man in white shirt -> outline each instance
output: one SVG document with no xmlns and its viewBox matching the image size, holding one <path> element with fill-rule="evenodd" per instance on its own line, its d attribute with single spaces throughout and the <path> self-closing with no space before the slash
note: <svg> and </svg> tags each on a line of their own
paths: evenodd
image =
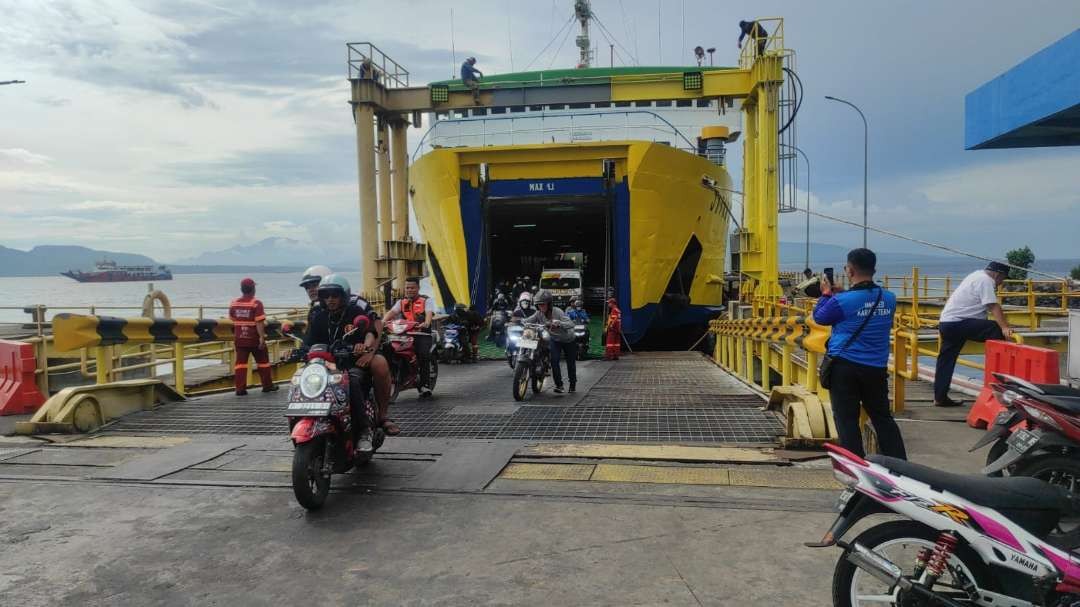
<svg viewBox="0 0 1080 607">
<path fill-rule="evenodd" d="M 1009 267 L 1001 262 L 990 262 L 986 268 L 969 274 L 949 297 L 941 313 L 939 328 L 941 339 L 941 347 L 937 359 L 934 386 L 934 406 L 950 407 L 962 404 L 949 398 L 948 392 L 958 356 L 967 340 L 982 342 L 992 339 L 1006 339 L 1011 337 L 1012 331 L 1005 318 L 995 290 L 1008 277 Z M 987 318 L 988 311 L 993 320 Z"/>
</svg>

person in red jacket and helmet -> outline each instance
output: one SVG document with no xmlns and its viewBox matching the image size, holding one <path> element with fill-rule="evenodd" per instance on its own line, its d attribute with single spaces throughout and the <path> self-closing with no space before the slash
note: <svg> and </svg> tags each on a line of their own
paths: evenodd
<svg viewBox="0 0 1080 607">
<path fill-rule="evenodd" d="M 230 303 L 228 316 L 233 323 L 235 356 L 234 377 L 235 391 L 238 396 L 246 395 L 248 364 L 251 355 L 255 359 L 262 386 L 262 392 L 272 392 L 279 389 L 273 382 L 266 343 L 265 321 L 266 315 L 262 302 L 255 298 L 255 282 L 250 278 L 244 278 L 241 282 L 241 296 Z"/>
<path fill-rule="evenodd" d="M 621 312 L 614 297 L 607 301 L 609 314 L 605 327 L 605 349 L 604 360 L 618 360 L 621 349 Z"/>
</svg>

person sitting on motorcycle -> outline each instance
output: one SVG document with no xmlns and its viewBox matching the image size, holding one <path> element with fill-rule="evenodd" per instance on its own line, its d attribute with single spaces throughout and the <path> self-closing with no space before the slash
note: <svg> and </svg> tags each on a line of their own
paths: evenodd
<svg viewBox="0 0 1080 607">
<path fill-rule="evenodd" d="M 505 294 L 500 290 L 496 290 L 492 305 L 492 311 L 507 311 L 510 307 L 510 303 Z"/>
<path fill-rule="evenodd" d="M 434 307 L 427 297 L 419 293 L 420 283 L 419 278 L 411 277 L 406 279 L 405 286 L 405 297 L 396 303 L 386 315 L 384 321 L 388 323 L 398 318 L 418 323 L 415 331 L 424 335 L 414 335 L 414 347 L 419 368 L 420 398 L 429 398 L 432 394 L 430 387 L 430 363 L 432 340 L 430 332 Z"/>
<path fill-rule="evenodd" d="M 527 292 L 522 292 L 518 299 L 517 306 L 511 314 L 511 321 L 516 321 L 518 322 L 533 315 L 535 311 L 533 307 L 533 297 L 531 293 Z"/>
<path fill-rule="evenodd" d="M 378 316 L 363 299 L 352 300 L 349 282 L 339 274 L 329 274 L 321 280 L 318 288 L 319 306 L 311 317 L 304 340 L 305 347 L 320 344 L 331 345 L 348 331 L 347 327 L 358 317 L 367 319 L 364 338 L 353 348 L 356 356 L 355 366 L 349 369 L 351 403 L 354 419 L 361 419 L 362 397 L 370 383 L 374 382 L 374 395 L 378 407 L 379 423 L 388 436 L 400 434 L 400 428 L 388 416 L 391 382 L 388 361 L 376 351 L 379 341 Z M 371 444 L 358 443 L 358 449 L 371 449 Z"/>
<path fill-rule="evenodd" d="M 572 307 L 566 312 L 567 316 L 577 324 L 588 324 L 590 319 L 588 314 L 583 307 L 583 301 L 579 298 L 574 298 L 571 304 Z"/>
<path fill-rule="evenodd" d="M 565 357 L 569 382 L 569 392 L 576 392 L 576 344 L 574 332 L 574 323 L 560 308 L 553 306 L 553 298 L 549 290 L 543 289 L 536 294 L 536 304 L 537 312 L 523 322 L 543 324 L 547 327 L 551 337 L 549 346 L 552 374 L 555 385 L 554 393 L 564 393 L 561 370 L 559 364 L 561 358 Z"/>
<path fill-rule="evenodd" d="M 457 302 L 448 318 L 448 322 L 461 326 L 467 339 L 462 339 L 462 348 L 468 348 L 468 359 L 475 363 L 478 358 L 478 338 L 482 325 L 482 318 L 475 311 L 475 307 L 466 307 L 465 303 Z"/>
<path fill-rule="evenodd" d="M 317 308 L 320 306 L 318 292 L 319 282 L 326 276 L 330 275 L 332 272 L 327 266 L 319 265 L 309 267 L 303 274 L 299 286 L 305 289 L 309 298 L 309 304 L 308 323 L 310 323 Z"/>
</svg>

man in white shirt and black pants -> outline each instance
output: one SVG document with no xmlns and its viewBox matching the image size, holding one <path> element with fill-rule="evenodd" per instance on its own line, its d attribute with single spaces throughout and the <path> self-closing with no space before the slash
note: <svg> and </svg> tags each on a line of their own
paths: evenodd
<svg viewBox="0 0 1080 607">
<path fill-rule="evenodd" d="M 941 339 L 941 347 L 937 359 L 934 386 L 934 405 L 942 407 L 958 406 L 962 403 L 949 399 L 948 393 L 957 359 L 966 341 L 971 340 L 981 342 L 994 339 L 999 340 L 1011 337 L 1012 331 L 1005 318 L 995 290 L 1008 277 L 1009 267 L 1001 262 L 990 262 L 986 268 L 969 274 L 949 297 L 941 314 L 939 328 Z M 994 320 L 986 319 L 988 311 Z"/>
</svg>

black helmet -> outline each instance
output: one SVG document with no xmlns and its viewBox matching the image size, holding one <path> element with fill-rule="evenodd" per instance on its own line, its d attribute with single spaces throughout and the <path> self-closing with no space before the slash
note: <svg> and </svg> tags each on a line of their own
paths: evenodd
<svg viewBox="0 0 1080 607">
<path fill-rule="evenodd" d="M 336 292 L 340 293 L 344 299 L 348 299 L 351 294 L 351 288 L 344 276 L 337 274 L 329 274 L 320 281 L 318 290 L 320 299 L 326 297 L 329 293 Z"/>
<path fill-rule="evenodd" d="M 465 312 L 467 308 L 466 307 L 464 303 L 458 302 L 454 305 L 454 312 L 460 314 Z"/>
</svg>

